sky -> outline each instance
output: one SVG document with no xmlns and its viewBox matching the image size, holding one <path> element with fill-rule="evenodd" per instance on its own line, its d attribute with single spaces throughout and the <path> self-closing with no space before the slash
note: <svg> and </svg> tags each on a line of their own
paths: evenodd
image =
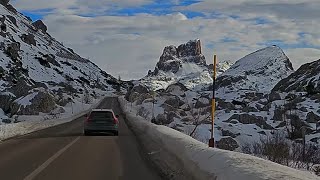
<svg viewBox="0 0 320 180">
<path fill-rule="evenodd" d="M 48 32 L 57 39 L 73 49 L 82 56 L 89 59 L 116 77 L 120 75 L 122 79 L 137 79 L 146 75 L 149 69 L 153 70 L 160 57 L 165 46 L 172 45 L 179 45 L 195 39 L 200 39 L 202 43 L 202 49 L 208 63 L 212 61 L 213 54 L 218 54 L 218 61 L 235 61 L 250 53 L 262 48 L 273 45 L 277 45 L 281 47 L 293 63 L 295 69 L 299 68 L 302 64 L 320 59 L 320 0 L 314 0 L 189 0 L 69 0 L 65 1 L 57 0 L 10 0 L 12 4 L 21 12 L 35 20 L 40 19 L 48 26 Z"/>
</svg>

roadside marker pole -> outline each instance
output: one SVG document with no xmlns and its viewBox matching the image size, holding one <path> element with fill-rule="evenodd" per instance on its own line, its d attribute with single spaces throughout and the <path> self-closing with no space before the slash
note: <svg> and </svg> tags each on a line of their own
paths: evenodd
<svg viewBox="0 0 320 180">
<path fill-rule="evenodd" d="M 214 137 L 214 125 L 215 109 L 216 106 L 215 101 L 215 94 L 216 78 L 216 73 L 217 75 L 216 71 L 217 59 L 217 55 L 214 55 L 213 70 L 214 75 L 213 76 L 213 87 L 212 94 L 213 92 L 212 99 L 212 120 L 211 135 L 211 139 L 209 141 L 209 147 L 213 147 L 215 146 Z"/>
</svg>

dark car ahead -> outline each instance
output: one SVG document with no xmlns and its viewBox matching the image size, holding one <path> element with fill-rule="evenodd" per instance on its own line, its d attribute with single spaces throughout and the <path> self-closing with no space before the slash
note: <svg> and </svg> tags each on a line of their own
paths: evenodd
<svg viewBox="0 0 320 180">
<path fill-rule="evenodd" d="M 93 109 L 87 117 L 87 118 L 84 124 L 84 135 L 89 135 L 92 133 L 111 133 L 117 136 L 118 134 L 118 127 L 119 125 L 118 116 L 114 114 L 114 112 L 110 109 Z"/>
</svg>

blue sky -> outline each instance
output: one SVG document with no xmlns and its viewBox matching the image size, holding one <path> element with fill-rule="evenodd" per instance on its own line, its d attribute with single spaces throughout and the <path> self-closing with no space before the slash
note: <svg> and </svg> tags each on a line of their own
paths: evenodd
<svg viewBox="0 0 320 180">
<path fill-rule="evenodd" d="M 143 13 L 155 15 L 162 15 L 174 13 L 180 11 L 173 9 L 176 7 L 187 6 L 201 2 L 202 1 L 196 0 L 188 0 L 176 2 L 172 1 L 155 0 L 155 1 L 139 6 L 127 7 L 123 7 L 115 5 L 114 4 L 114 9 L 109 10 L 104 12 L 104 13 L 95 14 L 94 12 L 80 14 L 81 16 L 90 17 L 109 15 L 118 16 L 134 16 L 138 14 Z M 32 11 L 23 10 L 22 13 L 30 17 L 34 20 L 35 19 L 41 19 L 46 15 L 52 12 L 54 9 L 47 8 L 49 9 L 44 9 L 30 10 Z M 206 17 L 203 13 L 195 11 L 191 11 L 187 10 L 181 12 L 189 18 L 200 17 Z M 12 2 L 16 2 L 19 0 L 15 0 Z"/>
<path fill-rule="evenodd" d="M 318 31 L 320 27 L 319 13 L 320 4 L 319 0 L 299 0 L 299 2 L 283 0 L 262 0 L 258 1 L 246 0 L 237 1 L 233 0 L 228 1 L 222 0 L 139 0 L 93 0 L 89 1 L 83 0 L 72 0 L 68 1 L 54 0 L 11 0 L 16 8 L 34 20 L 42 19 L 48 27 L 49 31 L 54 37 L 63 41 L 66 45 L 70 46 L 85 57 L 89 57 L 104 69 L 116 75 L 121 75 L 126 78 L 132 76 L 122 67 L 128 64 L 137 78 L 146 74 L 149 69 L 153 69 L 161 54 L 164 46 L 181 44 L 193 39 L 201 38 L 203 51 L 209 63 L 214 52 L 219 55 L 219 60 L 223 61 L 227 60 L 234 61 L 250 53 L 266 46 L 277 45 L 281 47 L 289 57 L 296 68 L 307 61 L 319 59 L 320 53 L 320 35 Z M 107 60 L 105 54 L 109 52 Z"/>
</svg>

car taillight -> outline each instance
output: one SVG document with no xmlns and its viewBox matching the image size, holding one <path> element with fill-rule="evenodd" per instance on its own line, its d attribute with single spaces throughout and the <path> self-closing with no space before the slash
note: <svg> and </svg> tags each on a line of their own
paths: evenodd
<svg viewBox="0 0 320 180">
<path fill-rule="evenodd" d="M 91 118 L 88 116 L 85 122 L 88 123 L 90 120 L 91 122 Z"/>
<path fill-rule="evenodd" d="M 116 118 L 114 118 L 114 122 L 113 120 L 114 124 L 118 124 L 118 119 Z"/>
</svg>

